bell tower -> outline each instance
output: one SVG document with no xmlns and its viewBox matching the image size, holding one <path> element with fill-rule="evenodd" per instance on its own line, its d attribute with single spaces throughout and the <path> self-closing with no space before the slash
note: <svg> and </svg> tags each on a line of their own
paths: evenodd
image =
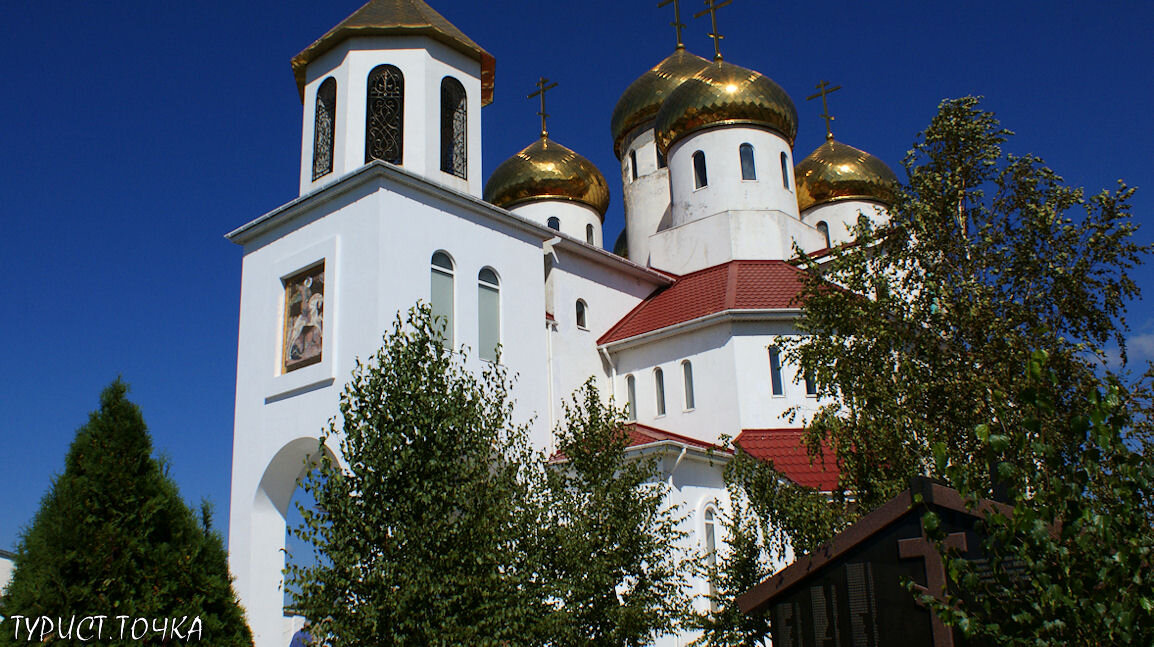
<svg viewBox="0 0 1154 647">
<path fill-rule="evenodd" d="M 492 102 L 495 59 L 422 0 L 371 0 L 292 59 L 292 66 L 303 104 L 300 195 L 327 184 L 377 159 L 395 164 L 439 184 L 479 197 L 482 193 L 480 108 Z"/>
</svg>

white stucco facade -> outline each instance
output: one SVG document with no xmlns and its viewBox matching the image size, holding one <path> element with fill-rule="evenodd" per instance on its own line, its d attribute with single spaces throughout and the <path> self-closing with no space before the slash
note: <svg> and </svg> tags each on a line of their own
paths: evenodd
<svg viewBox="0 0 1154 647">
<path fill-rule="evenodd" d="M 373 356 L 396 318 L 418 302 L 436 301 L 451 312 L 453 346 L 470 348 L 470 367 L 483 367 L 478 348 L 499 341 L 501 360 L 515 377 L 516 421 L 529 423 L 533 445 L 551 454 L 564 402 L 590 377 L 619 407 L 631 402 L 635 421 L 666 434 L 630 450 L 660 458 L 657 479 L 669 486 L 669 503 L 684 515 L 686 556 L 704 546 L 706 509 L 722 515 L 729 504 L 721 473 L 730 453 L 706 448 L 748 430 L 800 427 L 786 414 L 816 410 L 795 367 L 770 361 L 770 349 L 796 333 L 797 306 L 777 293 L 795 289 L 794 244 L 809 252 L 828 247 L 817 222 L 826 222 L 835 245 L 869 200 L 823 204 L 799 214 L 793 171 L 794 153 L 784 136 L 762 127 L 722 125 L 693 132 L 670 148 L 668 169 L 660 165 L 651 125 L 629 134 L 621 161 L 629 261 L 604 250 L 602 213 L 582 202 L 553 199 L 529 200 L 506 210 L 480 200 L 484 179 L 481 168 L 483 64 L 440 40 L 408 33 L 398 36 L 350 36 L 312 59 L 305 70 L 299 197 L 227 234 L 243 250 L 229 542 L 230 566 L 258 647 L 281 647 L 297 621 L 284 617 L 282 579 L 286 513 L 299 476 L 318 451 L 318 437 L 338 411 L 339 396 L 357 360 Z M 365 161 L 367 81 L 374 67 L 388 64 L 404 75 L 402 162 Z M 441 171 L 441 85 L 446 76 L 459 80 L 466 94 L 466 178 Z M 332 171 L 314 178 L 317 91 L 330 77 L 335 83 Z M 323 286 L 293 315 L 286 303 L 291 288 L 305 274 Z M 289 365 L 299 320 L 319 330 L 302 362 Z M 687 275 L 728 264 L 725 281 L 695 292 Z M 706 157 L 708 182 L 695 187 L 693 153 Z M 662 636 L 658 645 L 685 646 L 693 635 Z M 697 577 L 690 585 L 699 597 L 708 593 L 709 582 Z M 754 170 L 742 169 L 741 146 L 750 147 Z M 661 296 L 684 293 L 684 304 Z"/>
</svg>

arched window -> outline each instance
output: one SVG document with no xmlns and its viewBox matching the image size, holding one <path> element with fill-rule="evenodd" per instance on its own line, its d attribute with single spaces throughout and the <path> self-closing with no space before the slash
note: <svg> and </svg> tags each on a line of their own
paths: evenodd
<svg viewBox="0 0 1154 647">
<path fill-rule="evenodd" d="M 549 217 L 547 221 L 547 226 L 552 229 L 559 231 L 560 227 L 560 223 L 559 218 L 555 217 Z"/>
<path fill-rule="evenodd" d="M 827 248 L 831 248 L 831 242 L 828 224 L 824 221 L 819 221 L 816 226 L 816 230 L 823 235 L 826 247 Z"/>
<path fill-rule="evenodd" d="M 656 153 L 657 163 L 657 168 L 666 168 L 667 164 L 665 155 L 658 149 Z"/>
<path fill-rule="evenodd" d="M 467 134 L 466 129 L 467 123 L 466 92 L 461 83 L 453 77 L 443 77 L 441 85 L 441 170 L 461 178 L 467 178 L 467 163 L 466 146 Z"/>
<path fill-rule="evenodd" d="M 748 143 L 742 143 L 739 148 L 741 171 L 743 180 L 756 180 L 756 172 L 752 145 Z"/>
<path fill-rule="evenodd" d="M 500 343 L 500 306 L 499 279 L 495 271 L 489 268 L 483 268 L 478 275 L 478 354 L 481 359 L 497 362 L 497 350 Z"/>
<path fill-rule="evenodd" d="M 314 127 L 314 144 L 312 177 L 313 181 L 333 171 L 333 165 L 335 132 L 336 84 L 335 78 L 329 77 L 322 82 L 318 89 L 315 104 Z"/>
<path fill-rule="evenodd" d="M 585 228 L 586 238 L 587 243 L 591 245 L 595 244 L 595 230 L 593 224 L 587 224 Z"/>
<path fill-rule="evenodd" d="M 665 415 L 666 411 L 665 400 L 665 392 L 663 376 L 663 372 L 661 368 L 656 368 L 654 371 L 656 406 L 658 416 Z"/>
<path fill-rule="evenodd" d="M 634 422 L 637 418 L 636 380 L 633 375 L 626 376 L 627 398 L 627 419 Z"/>
<path fill-rule="evenodd" d="M 695 190 L 709 185 L 707 176 L 705 154 L 701 151 L 696 151 L 692 157 L 694 169 Z"/>
<path fill-rule="evenodd" d="M 681 364 L 683 372 L 683 377 L 685 404 L 685 410 L 691 410 L 695 408 L 695 402 L 693 378 L 692 365 L 689 360 L 684 360 Z"/>
<path fill-rule="evenodd" d="M 703 541 L 706 561 L 708 569 L 708 582 L 711 611 L 716 612 L 718 608 L 716 597 L 717 593 L 714 570 L 717 564 L 717 551 L 716 512 L 712 506 L 707 506 L 703 514 Z"/>
<path fill-rule="evenodd" d="M 454 265 L 450 256 L 441 250 L 432 255 L 430 277 L 430 303 L 435 325 L 440 327 L 439 331 L 446 346 L 450 348 L 454 345 Z"/>
<path fill-rule="evenodd" d="M 576 312 L 576 323 L 579 328 L 583 329 L 587 329 L 587 305 L 583 300 L 578 299 L 575 306 Z"/>
<path fill-rule="evenodd" d="M 806 391 L 806 395 L 812 397 L 816 397 L 817 393 L 817 386 L 814 374 L 812 370 L 806 370 L 804 373 L 804 380 Z"/>
<path fill-rule="evenodd" d="M 631 176 L 632 181 L 638 179 L 637 161 L 636 150 L 631 150 L 629 156 L 630 160 Z"/>
<path fill-rule="evenodd" d="M 788 190 L 790 189 L 790 184 L 789 180 L 790 174 L 790 168 L 787 153 L 783 152 L 780 155 L 780 160 L 782 173 L 783 187 Z"/>
<path fill-rule="evenodd" d="M 769 348 L 769 355 L 771 375 L 771 389 L 772 395 L 777 396 L 783 395 L 783 388 L 780 355 L 780 349 L 774 346 Z"/>
<path fill-rule="evenodd" d="M 379 65 L 371 71 L 368 77 L 366 119 L 365 163 L 377 159 L 396 164 L 402 164 L 403 141 L 404 81 L 402 71 L 394 65 Z"/>
</svg>

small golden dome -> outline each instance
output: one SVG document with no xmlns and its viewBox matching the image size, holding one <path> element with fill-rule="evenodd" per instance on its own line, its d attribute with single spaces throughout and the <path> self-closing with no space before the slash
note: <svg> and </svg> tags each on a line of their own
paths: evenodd
<svg viewBox="0 0 1154 647">
<path fill-rule="evenodd" d="M 596 210 L 603 223 L 609 200 L 608 184 L 600 171 L 587 159 L 566 147 L 546 137 L 542 137 L 498 166 L 485 185 L 483 194 L 486 201 L 502 208 L 510 208 L 526 202 L 538 200 L 567 200 L 585 204 Z"/>
<path fill-rule="evenodd" d="M 799 208 L 802 212 L 817 205 L 850 199 L 875 201 L 891 206 L 899 182 L 892 170 L 876 156 L 830 138 L 794 167 Z"/>
<path fill-rule="evenodd" d="M 620 257 L 628 259 L 629 255 L 628 250 L 627 232 L 623 229 L 617 238 L 613 248 L 612 252 Z"/>
<path fill-rule="evenodd" d="M 776 83 L 762 74 L 722 61 L 715 61 L 679 85 L 661 106 L 656 118 L 656 138 L 659 149 L 665 153 L 677 141 L 699 130 L 713 126 L 742 124 L 768 128 L 781 134 L 792 145 L 797 129 L 797 111 L 789 95 Z"/>
<path fill-rule="evenodd" d="M 620 97 L 614 109 L 611 120 L 611 128 L 614 144 L 614 150 L 618 158 L 622 159 L 624 139 L 632 130 L 655 117 L 663 101 L 684 81 L 709 66 L 709 61 L 679 47 L 669 56 L 631 83 Z"/>
</svg>

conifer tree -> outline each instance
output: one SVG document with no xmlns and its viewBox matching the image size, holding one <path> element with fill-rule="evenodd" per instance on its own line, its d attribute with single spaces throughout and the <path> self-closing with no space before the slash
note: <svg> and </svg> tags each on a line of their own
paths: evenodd
<svg viewBox="0 0 1154 647">
<path fill-rule="evenodd" d="M 203 504 L 199 518 L 181 499 L 176 486 L 152 452 L 151 440 L 139 408 L 126 398 L 128 386 L 118 380 L 102 391 L 100 408 L 78 432 L 70 448 L 63 473 L 57 477 L 30 526 L 24 531 L 16 552 L 14 576 L 0 601 L 0 614 L 6 618 L 0 627 L 0 645 L 25 645 L 32 641 L 74 645 L 83 642 L 114 646 L 150 643 L 196 641 L 223 647 L 251 645 L 253 640 L 231 586 L 222 539 L 212 528 L 208 505 Z M 95 622 L 79 628 L 73 621 L 105 614 L 98 639 L 79 640 L 96 632 Z M 32 630 L 27 622 L 40 621 Z"/>
</svg>

